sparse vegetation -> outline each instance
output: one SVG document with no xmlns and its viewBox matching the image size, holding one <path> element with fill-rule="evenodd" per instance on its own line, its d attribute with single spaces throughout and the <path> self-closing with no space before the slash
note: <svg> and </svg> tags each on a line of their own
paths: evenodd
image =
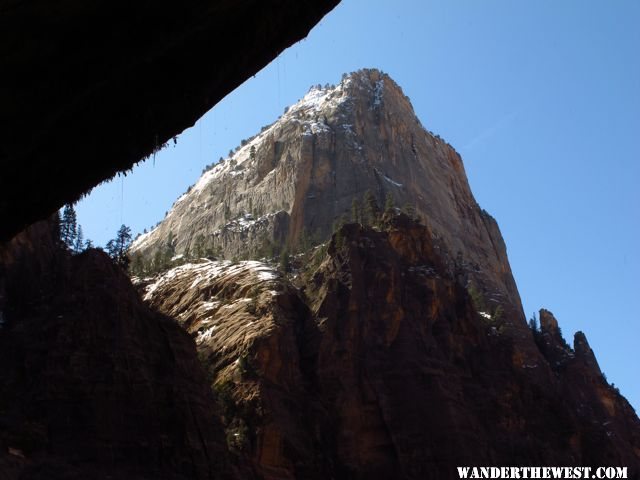
<svg viewBox="0 0 640 480">
<path fill-rule="evenodd" d="M 89 248 L 93 248 L 93 243 L 90 239 L 84 240 L 82 226 L 77 223 L 77 215 L 74 208 L 70 203 L 64 207 L 62 215 L 58 214 L 58 228 L 60 243 L 74 254 L 77 254 Z"/>
<path fill-rule="evenodd" d="M 379 207 L 376 200 L 371 191 L 367 190 L 365 193 L 363 198 L 364 216 L 363 220 L 366 225 L 374 226 L 378 226 L 381 216 Z"/>
<path fill-rule="evenodd" d="M 487 308 L 486 309 L 486 304 L 484 298 L 481 293 L 473 283 L 469 283 L 467 290 L 471 298 L 474 308 L 479 312 L 486 312 Z"/>
<path fill-rule="evenodd" d="M 393 196 L 390 191 L 388 192 L 385 199 L 385 204 L 384 213 L 386 214 L 390 214 L 393 210 L 395 206 Z"/>
<path fill-rule="evenodd" d="M 409 203 L 406 203 L 402 208 L 402 212 L 410 218 L 414 220 L 418 220 L 418 216 L 417 211 L 414 205 Z"/>
<path fill-rule="evenodd" d="M 362 209 L 361 210 L 361 205 L 358 199 L 354 197 L 352 201 L 351 212 L 351 218 L 352 222 L 357 223 L 362 223 L 362 217 L 361 213 Z"/>
<path fill-rule="evenodd" d="M 132 239 L 131 230 L 128 226 L 122 224 L 118 231 L 115 238 L 109 241 L 106 246 L 107 253 L 116 263 L 126 269 L 129 265 L 129 258 L 126 254 Z"/>
<path fill-rule="evenodd" d="M 494 322 L 498 322 L 502 319 L 504 312 L 502 305 L 497 305 L 492 314 L 491 315 Z"/>
<path fill-rule="evenodd" d="M 540 334 L 540 329 L 536 314 L 535 311 L 532 316 L 528 321 L 528 325 L 530 329 L 534 335 L 535 338 L 535 336 Z"/>
<path fill-rule="evenodd" d="M 300 237 L 298 243 L 298 247 L 297 251 L 300 253 L 304 253 L 308 252 L 311 248 L 319 243 L 315 235 L 311 233 L 304 227 L 301 232 Z"/>
<path fill-rule="evenodd" d="M 560 340 L 564 348 L 568 350 L 569 351 L 573 351 L 573 349 L 568 343 L 565 339 L 563 335 L 562 331 L 559 325 L 558 326 L 557 328 Z"/>
</svg>

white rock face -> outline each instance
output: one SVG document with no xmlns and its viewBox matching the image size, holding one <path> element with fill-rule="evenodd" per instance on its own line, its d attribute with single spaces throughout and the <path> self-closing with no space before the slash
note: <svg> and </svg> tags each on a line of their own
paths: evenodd
<svg viewBox="0 0 640 480">
<path fill-rule="evenodd" d="M 411 205 L 427 223 L 453 256 L 459 255 L 471 277 L 489 298 L 498 299 L 521 313 L 520 300 L 507 259 L 505 246 L 495 220 L 478 206 L 471 192 L 460 156 L 450 145 L 423 128 L 406 96 L 392 79 L 377 70 L 362 70 L 344 77 L 338 86 L 327 88 L 314 87 L 273 124 L 248 141 L 230 157 L 206 172 L 190 190 L 178 199 L 158 227 L 134 242 L 131 251 L 150 259 L 172 236 L 176 254 L 211 252 L 222 258 L 250 256 L 287 245 L 293 251 L 302 243 L 324 241 L 331 233 L 335 222 L 342 218 L 350 220 L 353 200 L 361 200 L 367 190 L 372 193 L 381 208 L 389 195 L 397 206 Z"/>
</svg>

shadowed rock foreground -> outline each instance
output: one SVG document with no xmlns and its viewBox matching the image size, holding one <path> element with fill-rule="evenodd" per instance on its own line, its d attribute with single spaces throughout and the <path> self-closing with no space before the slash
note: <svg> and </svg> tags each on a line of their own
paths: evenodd
<svg viewBox="0 0 640 480">
<path fill-rule="evenodd" d="M 46 0 L 0 0 L 0 70 L 3 74 L 0 86 L 0 128 L 4 133 L 4 140 L 0 146 L 0 241 L 6 241 L 34 221 L 46 218 L 67 203 L 75 201 L 99 183 L 129 169 L 189 127 L 230 92 L 269 63 L 283 50 L 306 36 L 312 27 L 337 4 L 338 0 L 200 0 L 185 2 L 163 0 L 130 2 L 122 0 L 84 2 L 75 0 L 53 3 Z"/>
<path fill-rule="evenodd" d="M 102 251 L 90 250 L 73 257 L 60 247 L 53 223 L 39 222 L 17 237 L 0 251 L 0 309 L 2 316 L 0 333 L 0 478 L 54 479 L 79 478 L 227 478 L 229 470 L 224 437 L 212 394 L 206 383 L 192 340 L 172 319 L 151 310 L 143 304 L 124 272 Z"/>
</svg>

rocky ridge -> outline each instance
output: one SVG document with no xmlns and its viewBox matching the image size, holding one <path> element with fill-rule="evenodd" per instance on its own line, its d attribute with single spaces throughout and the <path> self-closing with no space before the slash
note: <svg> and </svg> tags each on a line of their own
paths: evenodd
<svg viewBox="0 0 640 480">
<path fill-rule="evenodd" d="M 247 260 L 233 265 L 230 261 L 205 262 L 181 266 L 169 271 L 150 284 L 142 285 L 145 300 L 152 308 L 171 314 L 193 336 L 201 359 L 209 374 L 209 380 L 220 401 L 229 449 L 237 456 L 239 463 L 250 463 L 257 478 L 326 478 L 327 465 L 319 460 L 328 446 L 319 447 L 313 429 L 307 421 L 316 404 L 310 399 L 309 380 L 312 352 L 306 349 L 311 345 L 303 343 L 306 338 L 314 338 L 317 328 L 307 307 L 297 291 L 284 276 L 267 264 Z"/>
<path fill-rule="evenodd" d="M 429 228 L 402 215 L 386 215 L 383 228 L 374 229 L 351 223 L 338 230 L 329 244 L 317 250 L 295 281 L 261 262 L 208 261 L 175 268 L 146 287 L 145 299 L 151 306 L 175 317 L 194 337 L 211 383 L 224 400 L 226 438 L 234 455 L 251 465 L 257 479 L 316 478 L 457 478 L 456 465 L 617 465 L 629 467 L 632 479 L 640 465 L 640 422 L 627 401 L 605 381 L 583 333 L 576 333 L 573 349 L 564 342 L 551 312 L 541 310 L 542 328 L 523 339 L 505 334 L 508 318 L 493 318 L 479 308 L 436 247 Z M 522 350 L 535 351 L 535 357 L 522 364 Z"/>
</svg>

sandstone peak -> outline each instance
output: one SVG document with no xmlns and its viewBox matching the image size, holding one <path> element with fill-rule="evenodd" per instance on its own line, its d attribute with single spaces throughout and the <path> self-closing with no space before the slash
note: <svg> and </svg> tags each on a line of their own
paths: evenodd
<svg viewBox="0 0 640 480">
<path fill-rule="evenodd" d="M 589 344 L 585 334 L 581 331 L 577 331 L 574 336 L 574 350 L 577 357 L 582 359 L 592 373 L 598 376 L 602 374 L 601 370 L 595 355 Z"/>
<path fill-rule="evenodd" d="M 558 322 L 552 312 L 543 308 L 539 312 L 541 330 L 546 331 L 550 331 L 557 332 L 559 327 Z"/>
<path fill-rule="evenodd" d="M 163 257 L 259 258 L 272 256 L 282 250 L 297 251 L 329 239 L 336 223 L 361 221 L 365 194 L 380 209 L 388 203 L 411 210 L 425 221 L 452 264 L 455 260 L 482 292 L 491 311 L 499 306 L 515 314 L 519 321 L 507 326 L 523 332 L 526 328 L 519 296 L 509 265 L 503 240 L 495 220 L 479 207 L 472 194 L 460 156 L 449 144 L 424 128 L 416 117 L 409 99 L 389 76 L 376 69 L 363 69 L 344 76 L 338 85 L 314 86 L 276 121 L 251 138 L 246 140 L 227 158 L 208 169 L 192 188 L 180 197 L 157 228 L 137 239 L 130 250 L 135 262 L 154 263 Z"/>
<path fill-rule="evenodd" d="M 538 338 L 538 345 L 542 353 L 554 368 L 558 368 L 574 358 L 575 354 L 564 338 L 556 317 L 548 310 L 544 309 L 540 309 L 539 313 L 540 323 L 540 334 Z"/>
<path fill-rule="evenodd" d="M 581 353 L 592 352 L 588 342 L 585 334 L 581 331 L 577 331 L 574 336 L 574 349 L 577 353 Z"/>
</svg>

